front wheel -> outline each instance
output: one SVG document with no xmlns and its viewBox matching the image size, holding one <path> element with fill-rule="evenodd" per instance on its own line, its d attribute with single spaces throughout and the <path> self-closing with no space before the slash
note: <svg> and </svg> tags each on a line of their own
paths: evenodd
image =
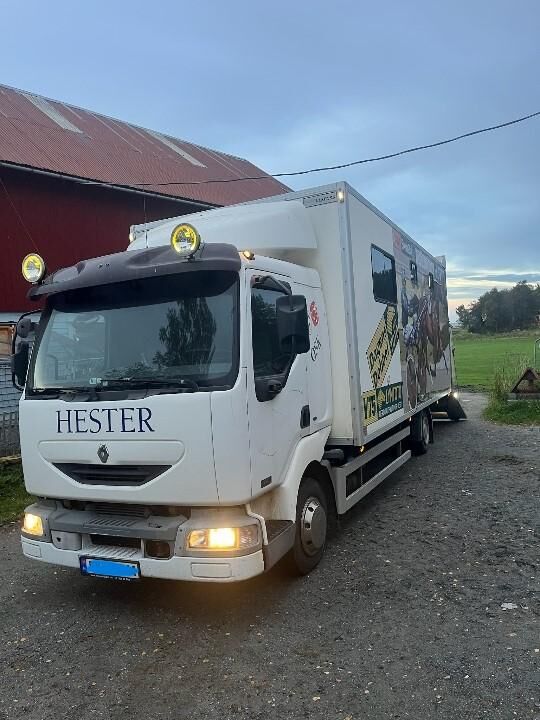
<svg viewBox="0 0 540 720">
<path fill-rule="evenodd" d="M 295 542 L 289 556 L 289 565 L 295 574 L 305 575 L 318 565 L 324 553 L 328 530 L 328 504 L 324 490 L 319 482 L 313 478 L 306 476 L 300 487 L 297 501 Z"/>
</svg>

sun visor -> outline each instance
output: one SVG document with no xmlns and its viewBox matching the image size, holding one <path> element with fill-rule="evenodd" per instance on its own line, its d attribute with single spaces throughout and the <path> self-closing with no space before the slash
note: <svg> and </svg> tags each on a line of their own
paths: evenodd
<svg viewBox="0 0 540 720">
<path fill-rule="evenodd" d="M 238 250 L 231 245 L 223 244 L 203 245 L 195 256 L 187 258 L 179 255 L 171 246 L 146 248 L 132 252 L 123 252 L 82 261 L 76 265 L 58 270 L 47 277 L 42 284 L 32 286 L 27 297 L 31 300 L 37 300 L 44 296 L 72 290 L 152 277 L 156 277 L 186 272 L 219 270 L 224 271 L 239 272 L 241 265 Z"/>
</svg>

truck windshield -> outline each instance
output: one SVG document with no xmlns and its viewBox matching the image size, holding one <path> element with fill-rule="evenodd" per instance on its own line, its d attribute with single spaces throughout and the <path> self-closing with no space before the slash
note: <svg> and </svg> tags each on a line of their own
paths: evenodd
<svg viewBox="0 0 540 720">
<path fill-rule="evenodd" d="M 166 277 L 150 278 L 65 292 L 49 298 L 34 352 L 26 390 L 37 392 L 49 389 L 94 389 L 124 386 L 144 387 L 175 386 L 194 391 L 200 389 L 224 389 L 232 386 L 236 380 L 239 360 L 238 319 L 239 280 L 237 273 L 199 270 Z"/>
</svg>

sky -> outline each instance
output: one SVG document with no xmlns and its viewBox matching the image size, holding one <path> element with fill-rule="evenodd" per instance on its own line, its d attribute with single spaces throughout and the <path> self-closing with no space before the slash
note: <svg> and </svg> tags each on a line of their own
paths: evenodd
<svg viewBox="0 0 540 720">
<path fill-rule="evenodd" d="M 540 2 L 535 0 L 453 0 L 450 4 L 423 0 L 372 2 L 341 0 L 338 4 L 314 0 L 258 2 L 238 0 L 88 2 L 0 0 L 0 82 L 247 158 L 269 172 L 283 172 L 346 162 L 432 142 L 540 110 Z M 540 118 L 443 147 L 364 166 L 285 180 L 294 190 L 344 179 L 432 253 L 447 256 L 449 302 L 452 311 L 493 287 L 509 287 L 519 280 L 540 282 Z"/>
</svg>

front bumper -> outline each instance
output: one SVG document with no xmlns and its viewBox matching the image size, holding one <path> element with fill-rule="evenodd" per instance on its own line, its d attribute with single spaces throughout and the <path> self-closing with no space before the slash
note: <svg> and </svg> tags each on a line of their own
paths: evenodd
<svg viewBox="0 0 540 720">
<path fill-rule="evenodd" d="M 23 536 L 21 539 L 23 555 L 31 559 L 78 569 L 80 565 L 80 557 L 86 556 L 107 558 L 113 560 L 124 560 L 139 563 L 142 577 L 210 582 L 232 582 L 247 579 L 262 573 L 264 569 L 263 551 L 259 550 L 251 554 L 238 557 L 172 557 L 168 560 L 147 558 L 143 556 L 141 551 L 129 548 L 97 547 L 87 548 L 77 551 L 56 548 L 51 542 L 31 540 Z"/>
<path fill-rule="evenodd" d="M 23 526 L 21 541 L 24 555 L 32 559 L 73 568 L 80 568 L 80 558 L 85 557 L 131 562 L 139 565 L 141 577 L 214 582 L 229 582 L 246 579 L 264 572 L 265 562 L 262 547 L 262 533 L 258 521 L 244 512 L 243 508 L 206 508 L 192 509 L 189 517 L 179 513 L 168 516 L 152 513 L 150 509 L 135 505 L 121 506 L 90 504 L 83 509 L 65 509 L 60 501 L 44 500 L 26 508 L 26 512 L 40 516 L 43 524 L 43 536 L 38 538 L 28 533 Z M 187 538 L 191 530 L 208 527 L 239 527 L 256 524 L 258 528 L 252 547 L 225 551 L 196 550 L 188 549 Z M 156 542 L 167 549 L 163 554 L 152 551 L 151 545 Z"/>
</svg>

